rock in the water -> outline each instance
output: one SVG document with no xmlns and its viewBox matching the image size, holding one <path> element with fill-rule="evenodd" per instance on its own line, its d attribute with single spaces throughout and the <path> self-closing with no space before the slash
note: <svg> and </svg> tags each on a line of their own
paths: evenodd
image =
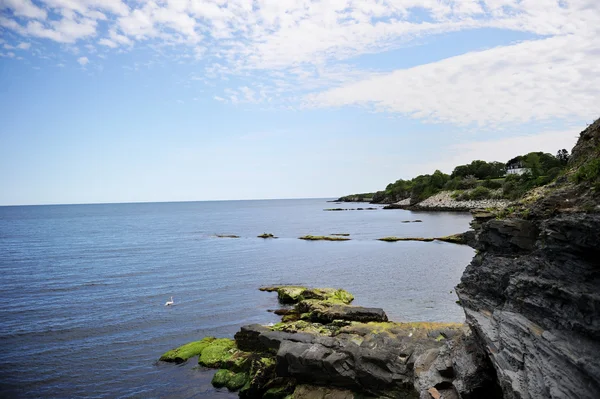
<svg viewBox="0 0 600 399">
<path fill-rule="evenodd" d="M 203 350 L 199 358 L 199 364 L 206 367 L 215 368 L 219 368 L 226 362 L 236 353 L 237 349 L 234 341 L 226 338 L 220 338 L 222 339 L 217 339 L 208 344 Z"/>
<path fill-rule="evenodd" d="M 326 288 L 309 288 L 301 286 L 287 285 L 282 285 L 280 286 L 271 286 L 259 288 L 261 291 L 272 292 L 277 292 L 279 301 L 285 304 L 295 304 L 306 299 L 311 299 L 326 300 L 332 302 L 347 304 L 351 303 L 354 299 L 353 295 L 347 291 L 342 289 Z"/>
<path fill-rule="evenodd" d="M 214 387 L 218 388 L 225 387 L 233 391 L 239 390 L 241 388 L 248 382 L 248 376 L 245 372 L 240 372 L 236 373 L 229 370 L 223 369 L 219 369 L 215 374 L 211 382 Z"/>
<path fill-rule="evenodd" d="M 182 346 L 169 351 L 162 355 L 159 360 L 169 362 L 181 363 L 187 361 L 189 358 L 200 355 L 205 348 L 216 339 L 213 337 L 206 337 L 199 341 L 189 343 Z"/>
</svg>

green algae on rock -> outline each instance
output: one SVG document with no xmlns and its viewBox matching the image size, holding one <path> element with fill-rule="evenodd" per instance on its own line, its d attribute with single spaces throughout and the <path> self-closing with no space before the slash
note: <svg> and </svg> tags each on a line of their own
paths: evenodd
<svg viewBox="0 0 600 399">
<path fill-rule="evenodd" d="M 467 241 L 465 237 L 464 233 L 461 233 L 437 238 L 435 240 L 451 243 L 462 245 L 467 245 Z"/>
<path fill-rule="evenodd" d="M 206 367 L 215 368 L 219 368 L 223 364 L 230 360 L 237 350 L 234 340 L 226 338 L 219 338 L 209 343 L 202 351 L 199 358 L 199 364 Z"/>
<path fill-rule="evenodd" d="M 216 339 L 214 337 L 206 337 L 201 340 L 189 343 L 179 347 L 171 350 L 165 353 L 161 356 L 159 360 L 167 362 L 182 363 L 188 360 L 189 358 L 200 355 L 205 348 Z"/>
<path fill-rule="evenodd" d="M 280 286 L 268 286 L 259 288 L 260 291 L 273 292 L 277 292 L 280 302 L 288 304 L 294 304 L 307 299 L 315 299 L 348 304 L 354 300 L 354 296 L 346 290 L 331 288 L 308 288 L 303 286 L 287 285 L 282 285 Z"/>
<path fill-rule="evenodd" d="M 380 241 L 390 242 L 405 241 L 415 241 L 430 242 L 436 240 L 433 238 L 411 237 L 402 237 L 388 236 L 390 237 L 385 237 L 377 239 Z"/>
<path fill-rule="evenodd" d="M 304 235 L 306 236 L 299 237 L 299 239 L 311 241 L 346 241 L 351 240 L 350 238 L 337 236 L 322 236 Z"/>
<path fill-rule="evenodd" d="M 232 391 L 236 391 L 243 387 L 248 381 L 248 374 L 244 372 L 234 372 L 230 370 L 224 369 L 219 369 L 215 374 L 211 382 L 214 387 L 218 388 L 225 387 Z"/>
</svg>

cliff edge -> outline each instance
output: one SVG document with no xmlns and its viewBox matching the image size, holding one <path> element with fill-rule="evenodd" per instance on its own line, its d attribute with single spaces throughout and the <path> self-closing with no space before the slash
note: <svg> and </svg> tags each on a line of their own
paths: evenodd
<svg viewBox="0 0 600 399">
<path fill-rule="evenodd" d="M 466 317 L 479 345 L 486 352 L 494 367 L 505 398 L 597 398 L 600 393 L 600 125 L 600 118 L 582 132 L 572 152 L 568 170 L 553 183 L 533 191 L 516 205 L 498 216 L 476 226 L 475 246 L 478 252 L 466 269 L 456 290 L 465 311 Z"/>
</svg>

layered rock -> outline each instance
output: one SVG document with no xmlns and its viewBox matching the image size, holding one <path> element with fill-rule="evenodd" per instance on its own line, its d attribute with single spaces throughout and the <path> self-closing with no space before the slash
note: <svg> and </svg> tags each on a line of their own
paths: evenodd
<svg viewBox="0 0 600 399">
<path fill-rule="evenodd" d="M 582 134 L 574 150 L 569 171 L 555 183 L 534 191 L 509 212 L 502 213 L 496 218 L 482 218 L 475 225 L 476 234 L 474 245 L 479 252 L 465 271 L 456 291 L 478 343 L 486 352 L 494 367 L 505 398 L 597 398 L 600 393 L 600 215 L 598 211 L 598 175 L 590 174 L 589 168 L 599 165 L 600 143 L 600 121 L 596 122 Z M 587 168 L 585 178 L 579 178 L 582 168 Z"/>
</svg>

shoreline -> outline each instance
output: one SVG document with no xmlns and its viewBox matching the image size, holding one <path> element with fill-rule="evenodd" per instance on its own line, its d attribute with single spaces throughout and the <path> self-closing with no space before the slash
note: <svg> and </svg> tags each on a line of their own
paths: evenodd
<svg viewBox="0 0 600 399">
<path fill-rule="evenodd" d="M 242 326 L 233 339 L 209 336 L 165 352 L 160 358 L 161 362 L 179 364 L 195 360 L 202 367 L 217 370 L 211 382 L 215 388 L 226 388 L 231 392 L 237 392 L 240 398 L 298 399 L 323 398 L 355 399 L 365 397 L 409 397 L 434 398 L 472 397 L 477 393 L 495 399 L 496 386 L 491 365 L 483 360 L 483 352 L 475 346 L 474 337 L 466 323 L 409 321 L 396 322 L 389 320 L 384 310 L 353 305 L 354 296 L 343 289 L 278 285 L 259 287 L 260 291 L 276 293 L 281 308 L 272 312 L 282 317 L 280 322 L 267 325 L 253 324 Z"/>
<path fill-rule="evenodd" d="M 488 209 L 495 209 L 500 210 L 509 206 L 511 201 L 503 199 L 487 199 L 475 200 L 459 201 L 453 198 L 451 191 L 442 191 L 418 203 L 412 204 L 410 198 L 405 199 L 397 202 L 377 205 L 386 205 L 381 209 L 399 209 L 412 211 L 435 212 L 470 212 L 475 210 Z"/>
</svg>

